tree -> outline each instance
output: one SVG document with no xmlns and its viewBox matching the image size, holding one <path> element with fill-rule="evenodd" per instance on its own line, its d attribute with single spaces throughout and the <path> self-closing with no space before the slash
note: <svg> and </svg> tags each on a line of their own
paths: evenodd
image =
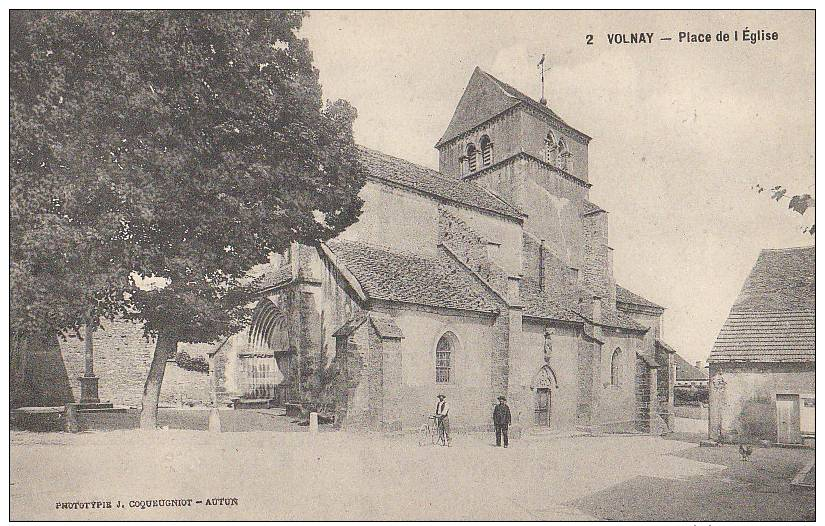
<svg viewBox="0 0 825 526">
<path fill-rule="evenodd" d="M 307 41 L 296 37 L 305 13 L 260 11 L 106 12 L 83 11 L 36 13 L 27 22 L 24 36 L 39 60 L 58 71 L 52 97 L 62 100 L 82 139 L 57 143 L 84 161 L 85 173 L 103 176 L 113 194 L 120 236 L 134 257 L 132 270 L 141 277 L 162 278 L 168 285 L 152 290 L 131 290 L 129 316 L 144 321 L 147 334 L 156 337 L 156 347 L 145 386 L 141 414 L 141 427 L 154 427 L 165 362 L 180 342 L 208 342 L 233 332 L 248 321 L 251 292 L 242 282 L 249 268 L 267 261 L 268 254 L 282 251 L 293 241 L 310 244 L 331 238 L 356 221 L 362 204 L 358 196 L 365 177 L 353 144 L 352 127 L 356 112 L 346 101 L 322 104 L 320 86 Z"/>
<path fill-rule="evenodd" d="M 123 312 L 126 294 L 133 286 L 130 273 L 134 265 L 132 249 L 123 237 L 122 195 L 118 190 L 119 174 L 106 168 L 110 153 L 96 146 L 78 98 L 68 95 L 71 90 L 80 90 L 82 69 L 71 65 L 71 50 L 44 45 L 45 34 L 30 30 L 44 15 L 27 11 L 12 11 L 10 19 L 10 184 L 10 333 L 12 368 L 10 379 L 19 401 L 38 404 L 46 400 L 54 405 L 56 399 L 47 393 L 27 393 L 32 385 L 49 386 L 49 382 L 26 377 L 42 367 L 28 359 L 34 348 L 55 359 L 60 357 L 57 338 L 86 326 L 87 344 L 101 317 L 113 317 Z"/>
<path fill-rule="evenodd" d="M 811 195 L 806 193 L 787 196 L 788 192 L 785 187 L 778 185 L 768 189 L 757 183 L 754 187 L 759 194 L 767 190 L 772 198 L 778 202 L 785 198 L 789 199 L 789 203 L 788 208 L 796 212 L 801 215 L 805 214 L 809 208 L 815 208 L 815 198 Z M 803 232 L 815 235 L 815 222 L 803 228 Z"/>
</svg>

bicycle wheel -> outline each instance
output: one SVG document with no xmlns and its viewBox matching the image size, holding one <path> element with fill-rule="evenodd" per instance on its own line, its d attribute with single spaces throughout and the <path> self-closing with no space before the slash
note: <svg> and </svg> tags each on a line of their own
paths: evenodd
<svg viewBox="0 0 825 526">
<path fill-rule="evenodd" d="M 430 437 L 429 426 L 423 424 L 418 431 L 418 445 L 423 446 L 429 442 L 429 435 Z"/>
<path fill-rule="evenodd" d="M 438 445 L 441 440 L 442 428 L 440 424 L 437 422 L 431 426 L 431 445 Z"/>
</svg>

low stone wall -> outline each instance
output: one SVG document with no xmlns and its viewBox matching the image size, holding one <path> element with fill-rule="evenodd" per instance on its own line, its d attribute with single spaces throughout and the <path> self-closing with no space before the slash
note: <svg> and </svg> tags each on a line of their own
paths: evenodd
<svg viewBox="0 0 825 526">
<path fill-rule="evenodd" d="M 689 406 L 685 405 L 683 406 L 674 406 L 673 412 L 676 417 L 702 420 L 706 422 L 708 421 L 708 406 Z"/>
<path fill-rule="evenodd" d="M 674 420 L 674 431 L 686 433 L 699 433 L 705 435 L 708 433 L 708 420 L 695 419 L 691 418 L 677 417 Z"/>
</svg>

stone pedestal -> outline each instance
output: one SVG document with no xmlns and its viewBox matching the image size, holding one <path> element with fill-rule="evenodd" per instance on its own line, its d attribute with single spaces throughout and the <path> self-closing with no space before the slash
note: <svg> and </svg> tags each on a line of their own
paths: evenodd
<svg viewBox="0 0 825 526">
<path fill-rule="evenodd" d="M 100 400 L 98 392 L 98 385 L 99 377 L 93 375 L 87 376 L 83 376 L 79 377 L 81 389 L 81 395 L 79 403 L 82 404 L 96 404 L 100 403 Z"/>
</svg>

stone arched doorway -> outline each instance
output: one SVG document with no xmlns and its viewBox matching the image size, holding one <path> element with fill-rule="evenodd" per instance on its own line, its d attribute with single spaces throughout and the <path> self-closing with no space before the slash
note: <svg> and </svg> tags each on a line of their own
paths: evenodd
<svg viewBox="0 0 825 526">
<path fill-rule="evenodd" d="M 237 355 L 238 385 L 241 397 L 246 399 L 269 400 L 273 405 L 282 406 L 290 400 L 294 365 L 294 353 L 290 347 L 287 313 L 270 299 L 262 298 L 253 312 L 246 343 Z"/>
<path fill-rule="evenodd" d="M 534 425 L 542 427 L 549 427 L 552 410 L 552 396 L 553 392 L 558 386 L 555 373 L 549 365 L 543 365 L 534 377 L 531 388 L 534 394 L 534 400 L 533 421 Z"/>
</svg>

